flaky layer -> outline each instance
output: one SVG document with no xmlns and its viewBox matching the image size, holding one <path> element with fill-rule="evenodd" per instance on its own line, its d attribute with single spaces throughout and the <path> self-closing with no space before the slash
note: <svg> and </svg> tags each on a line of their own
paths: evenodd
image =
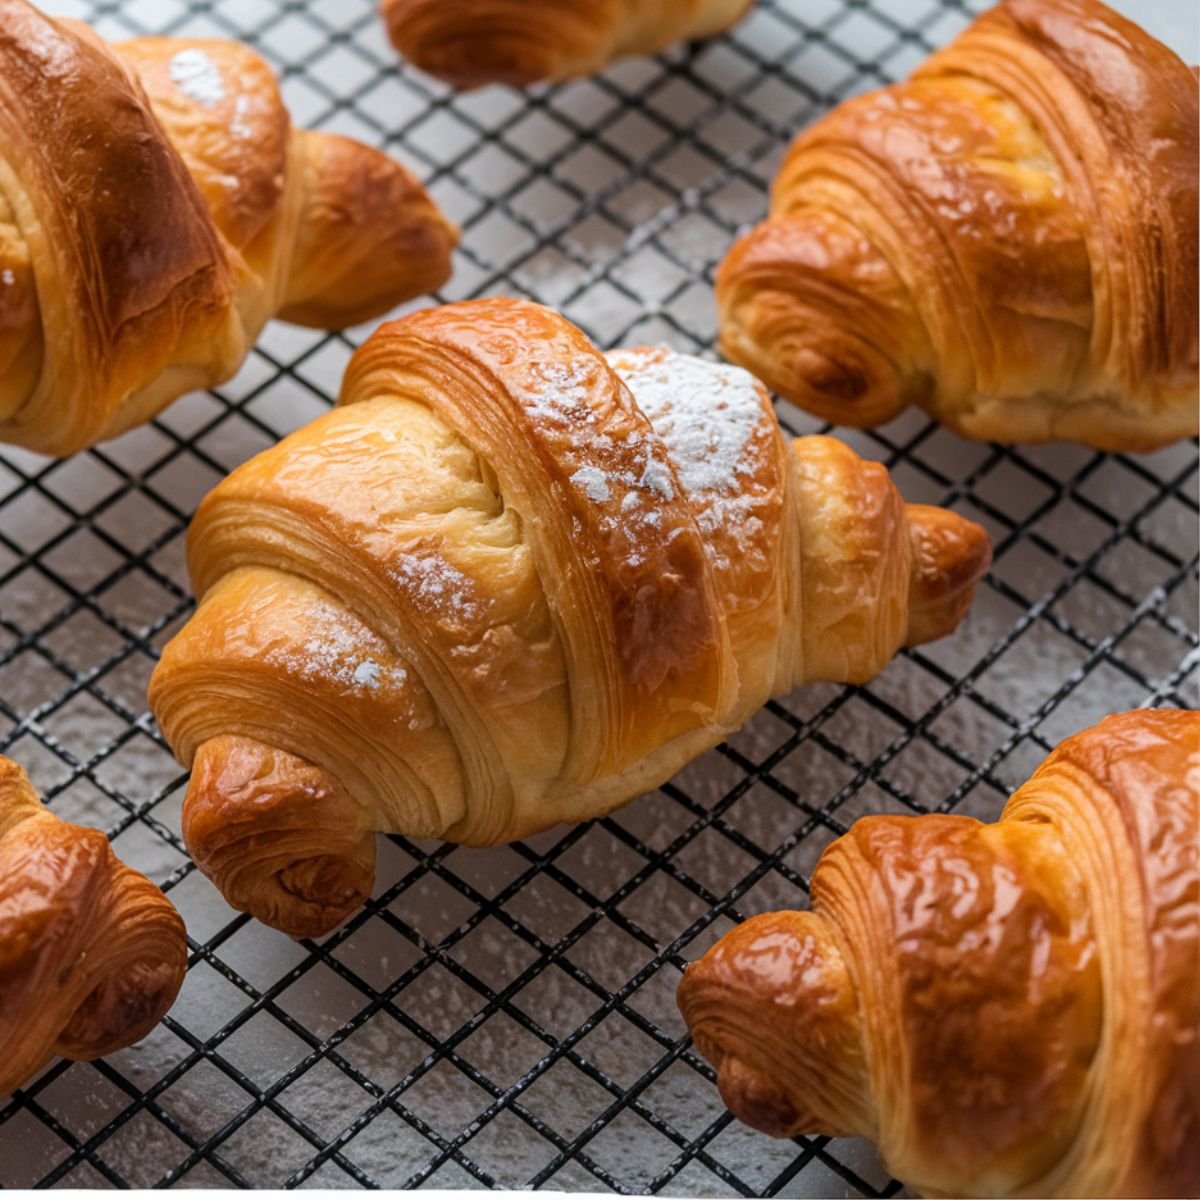
<svg viewBox="0 0 1200 1200">
<path fill-rule="evenodd" d="M 967 437 L 1005 441 L 1077 440 L 1106 450 L 1149 450 L 1197 432 L 1198 80 L 1174 54 L 1096 0 L 1004 0 L 923 65 L 910 80 L 845 102 L 798 137 L 779 171 L 768 220 L 736 243 L 716 280 L 723 350 L 787 398 L 832 422 L 862 426 L 883 423 L 913 403 Z"/>
<path fill-rule="evenodd" d="M 785 442 L 764 389 L 743 371 L 653 347 L 602 354 L 563 317 L 531 303 L 492 299 L 421 312 L 380 329 L 351 360 L 339 407 L 238 469 L 202 503 L 189 533 L 189 565 L 201 605 L 165 651 L 151 683 L 151 706 L 178 756 L 195 767 L 184 818 L 193 855 L 234 903 L 294 933 L 321 931 L 363 901 L 364 829 L 488 845 L 607 812 L 659 783 L 738 726 L 769 697 L 810 679 L 861 681 L 877 673 L 903 644 L 943 634 L 959 620 L 991 553 L 983 530 L 947 511 L 904 504 L 885 472 L 827 437 Z M 329 856 L 341 856 L 351 885 L 335 902 Z M 291 891 L 282 879 L 307 857 L 322 865 Z M 303 816 L 310 787 L 320 793 L 320 820 Z M 338 827 L 350 840 L 331 852 L 326 831 Z"/>
<path fill-rule="evenodd" d="M 722 1095 L 736 1116 L 777 1137 L 808 1133 L 851 1134 L 875 1139 L 890 1170 L 925 1194 L 955 1196 L 1185 1196 L 1200 1173 L 1200 972 L 1200 714 L 1167 710 L 1122 714 L 1063 743 L 1011 799 L 996 825 L 947 815 L 865 817 L 824 853 L 811 882 L 812 912 L 778 912 L 746 921 L 685 972 L 678 999 L 698 1048 L 715 1064 Z"/>
</svg>

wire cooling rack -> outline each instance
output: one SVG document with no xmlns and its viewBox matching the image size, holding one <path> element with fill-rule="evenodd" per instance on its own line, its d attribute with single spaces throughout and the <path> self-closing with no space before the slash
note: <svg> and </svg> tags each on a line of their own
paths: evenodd
<svg viewBox="0 0 1200 1200">
<path fill-rule="evenodd" d="M 743 917 L 779 906 L 802 907 L 819 852 L 863 812 L 951 809 L 989 817 L 1058 740 L 1114 709 L 1198 703 L 1196 446 L 1190 442 L 1138 459 L 1065 446 L 1021 449 L 966 443 L 909 413 L 878 432 L 845 434 L 861 453 L 886 462 L 909 499 L 947 503 L 986 525 L 997 555 L 968 622 L 954 638 L 905 654 L 867 688 L 810 687 L 766 708 L 735 738 L 609 819 L 484 852 L 394 838 L 382 844 L 377 895 L 368 909 L 323 941 L 296 944 L 229 909 L 189 861 L 179 832 L 184 779 L 147 714 L 143 692 L 157 652 L 190 610 L 183 565 L 184 525 L 198 498 L 236 464 L 325 409 L 362 329 L 338 337 L 273 324 L 233 383 L 179 402 L 155 424 L 65 463 L 0 450 L 0 751 L 25 764 L 60 816 L 107 829 L 119 854 L 165 887 L 189 924 L 192 967 L 174 1012 L 145 1043 L 94 1065 L 55 1064 L 0 1108 L 0 1185 L 523 1186 L 697 1195 L 891 1195 L 898 1189 L 864 1143 L 816 1138 L 777 1142 L 748 1132 L 723 1111 L 707 1066 L 690 1047 L 672 999 L 682 966 Z M 597 79 L 523 95 L 498 88 L 460 97 L 396 63 L 368 0 L 131 0 L 127 4 L 61 0 L 47 7 L 89 20 L 112 39 L 148 31 L 242 37 L 276 62 L 296 122 L 341 131 L 389 148 L 426 176 L 438 201 L 465 229 L 454 277 L 441 299 L 515 292 L 558 306 L 603 345 L 661 340 L 690 351 L 713 345 L 712 270 L 738 229 L 763 215 L 767 184 L 792 133 L 845 95 L 902 76 L 982 7 L 945 0 L 760 0 L 754 15 L 725 40 L 620 65 Z M 1188 0 L 1149 14 L 1186 31 Z M 811 418 L 783 409 L 794 432 L 817 430 Z"/>
</svg>

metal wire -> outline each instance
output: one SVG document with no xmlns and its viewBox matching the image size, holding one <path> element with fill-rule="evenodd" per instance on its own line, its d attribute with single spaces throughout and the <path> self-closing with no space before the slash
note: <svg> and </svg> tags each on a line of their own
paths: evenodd
<svg viewBox="0 0 1200 1200">
<path fill-rule="evenodd" d="M 145 711 L 144 686 L 159 648 L 191 609 L 182 564 L 183 529 L 195 500 L 231 467 L 328 406 L 347 358 L 369 329 L 336 336 L 272 326 L 240 375 L 222 390 L 181 401 L 150 427 L 62 464 L 0 449 L 0 751 L 24 763 L 61 816 L 105 827 L 123 857 L 161 882 L 188 920 L 192 963 L 180 1004 L 147 1043 L 93 1065 L 57 1063 L 0 1108 L 0 1185 L 529 1186 L 700 1195 L 892 1195 L 898 1190 L 864 1144 L 816 1137 L 777 1144 L 741 1129 L 721 1107 L 708 1066 L 690 1047 L 672 1001 L 680 968 L 738 920 L 776 906 L 802 907 L 818 853 L 862 811 L 953 809 L 990 817 L 1057 740 L 1114 708 L 1198 704 L 1196 445 L 1134 459 L 1080 450 L 967 445 L 912 414 L 848 441 L 890 467 L 909 499 L 946 503 L 985 523 L 995 540 L 996 564 L 958 636 L 903 655 L 867 688 L 812 687 L 768 707 L 731 741 L 612 818 L 486 852 L 394 838 L 382 846 L 377 897 L 330 938 L 296 945 L 228 909 L 190 863 L 179 832 L 183 776 Z M 277 63 L 296 121 L 380 143 L 419 169 L 465 234 L 454 279 L 440 298 L 522 293 L 558 306 L 605 345 L 662 340 L 687 350 L 712 347 L 711 274 L 737 229 L 760 217 L 777 158 L 797 127 L 852 92 L 900 77 L 984 6 L 945 0 L 766 0 L 730 38 L 619 66 L 596 79 L 520 95 L 495 89 L 461 97 L 396 64 L 368 0 L 64 0 L 46 7 L 90 19 L 109 38 L 148 32 L 241 37 Z M 819 429 L 810 418 L 780 406 L 793 433 Z"/>
</svg>

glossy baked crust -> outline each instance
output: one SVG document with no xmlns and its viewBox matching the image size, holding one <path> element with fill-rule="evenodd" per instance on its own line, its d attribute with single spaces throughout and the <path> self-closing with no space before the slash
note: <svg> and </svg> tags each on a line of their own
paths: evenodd
<svg viewBox="0 0 1200 1200">
<path fill-rule="evenodd" d="M 736 244 L 718 271 L 721 349 L 790 400 L 835 423 L 864 426 L 885 422 L 913 403 L 966 437 L 1012 442 L 1071 439 L 1105 450 L 1146 451 L 1197 433 L 1200 416 L 1197 383 L 1198 92 L 1196 75 L 1169 50 L 1096 0 L 1004 0 L 918 69 L 908 81 L 844 102 L 796 139 L 774 183 L 770 217 Z"/>
<path fill-rule="evenodd" d="M 63 822 L 44 807 L 19 766 L 0 756 L 0 1048 L 0 1097 L 16 1089 L 54 1056 L 91 1061 L 144 1038 L 169 1009 L 182 985 L 187 963 L 187 943 L 182 919 L 162 892 L 139 873 L 119 863 L 102 833 Z"/>
<path fill-rule="evenodd" d="M 0 439 L 48 454 L 69 454 L 148 420 L 184 391 L 220 383 L 235 373 L 267 318 L 278 314 L 300 323 L 338 327 L 366 320 L 446 280 L 455 233 L 410 174 L 378 151 L 337 135 L 292 130 L 271 69 L 245 46 L 225 41 L 149 38 L 108 46 L 81 23 L 51 20 L 23 0 L 0 0 Z"/>
<path fill-rule="evenodd" d="M 710 38 L 734 24 L 749 9 L 752 0 L 557 0 L 382 0 L 380 8 L 393 44 L 411 63 L 459 88 L 472 88 L 493 82 L 524 86 L 545 80 L 561 80 L 594 73 L 620 57 L 653 53 L 677 41 Z"/>
<path fill-rule="evenodd" d="M 1194 1196 L 1200 1169 L 1200 713 L 1157 709 L 1116 715 L 1061 744 L 1010 801 L 995 825 L 950 815 L 865 817 L 826 850 L 811 881 L 812 912 L 779 912 L 751 919 L 722 938 L 682 979 L 678 1001 L 698 1048 L 715 1065 L 723 1098 L 737 1117 L 775 1136 L 817 1133 L 871 1137 L 892 1172 L 925 1194 L 954 1196 L 1129 1197 Z"/>
<path fill-rule="evenodd" d="M 653 348 L 603 355 L 566 319 L 533 303 L 499 299 L 443 306 L 382 327 L 352 358 L 338 408 L 240 467 L 202 502 L 189 533 L 189 565 L 200 608 L 165 650 L 150 687 L 151 707 L 177 755 L 194 770 L 183 821 L 192 856 L 234 905 L 294 934 L 320 934 L 362 903 L 372 883 L 376 829 L 485 845 L 602 814 L 655 786 L 739 725 L 769 697 L 809 679 L 865 681 L 903 645 L 943 635 L 957 624 L 991 555 L 984 531 L 947 510 L 904 504 L 885 471 L 827 437 L 785 441 L 765 391 L 744 371 Z"/>
</svg>

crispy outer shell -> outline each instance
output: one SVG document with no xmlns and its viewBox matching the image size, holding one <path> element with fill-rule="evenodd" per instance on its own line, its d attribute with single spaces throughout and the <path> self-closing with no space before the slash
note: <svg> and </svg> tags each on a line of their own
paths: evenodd
<svg viewBox="0 0 1200 1200">
<path fill-rule="evenodd" d="M 1075 440 L 1106 450 L 1150 450 L 1198 432 L 1197 346 L 1198 78 L 1171 51 L 1097 0 L 1004 0 L 918 69 L 908 81 L 846 101 L 797 137 L 774 182 L 769 219 L 738 241 L 719 269 L 717 284 L 722 349 L 784 396 L 834 423 L 864 426 L 886 422 L 912 403 L 967 437 L 1005 441 Z"/>
<path fill-rule="evenodd" d="M 266 320 L 278 313 L 298 322 L 335 327 L 361 322 L 445 280 L 456 234 L 408 172 L 378 151 L 337 135 L 293 131 L 271 69 L 249 49 L 226 41 L 145 37 L 110 47 L 79 22 L 50 20 L 25 0 L 0 0 L 0 439 L 59 456 L 72 453 L 148 420 L 184 391 L 220 383 L 237 370 Z"/>
<path fill-rule="evenodd" d="M 0 1067 L 0 1096 L 15 1090 L 55 1055 L 89 1061 L 141 1040 L 169 1010 L 182 984 L 188 961 L 184 925 L 171 902 L 144 876 L 118 862 L 102 833 L 65 823 L 44 808 L 21 768 L 0 756 L 0 1046 L 5 1047 Z"/>
<path fill-rule="evenodd" d="M 946 633 L 960 618 L 991 556 L 984 532 L 950 511 L 905 505 L 885 471 L 829 438 L 784 439 L 765 390 L 744 371 L 654 347 L 601 353 L 561 315 L 524 301 L 494 299 L 432 308 L 383 327 L 352 358 L 337 408 L 239 468 L 202 502 L 189 533 L 189 568 L 201 604 L 164 652 L 149 693 L 158 722 L 181 760 L 193 766 L 184 827 L 194 857 L 234 904 L 298 936 L 324 931 L 359 906 L 370 889 L 373 830 L 487 845 L 603 814 L 658 784 L 746 720 L 766 699 L 811 679 L 870 679 L 902 645 Z"/>
<path fill-rule="evenodd" d="M 519 87 L 545 80 L 561 80 L 593 73 L 621 56 L 653 53 L 679 40 L 712 37 L 738 21 L 754 0 L 570 0 L 382 0 L 380 8 L 394 46 L 416 66 L 462 89 L 503 82 Z"/>
<path fill-rule="evenodd" d="M 698 1047 L 715 1065 L 722 1094 L 737 1117 L 777 1137 L 821 1132 L 874 1138 L 890 1170 L 925 1194 L 956 1196 L 1187 1196 L 1200 1174 L 1200 713 L 1160 709 L 1115 715 L 1058 746 L 992 825 L 957 816 L 866 817 L 826 850 L 812 879 L 810 912 L 780 912 L 752 919 L 728 934 L 684 975 L 678 1001 Z"/>
</svg>

